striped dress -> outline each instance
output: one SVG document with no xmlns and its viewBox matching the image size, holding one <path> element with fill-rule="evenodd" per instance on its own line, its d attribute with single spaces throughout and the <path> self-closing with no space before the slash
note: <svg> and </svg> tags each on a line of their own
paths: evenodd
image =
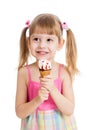
<svg viewBox="0 0 87 130">
<path fill-rule="evenodd" d="M 56 110 L 56 106 L 52 99 L 51 100 L 51 96 L 49 94 L 48 100 L 44 101 L 33 113 L 24 119 L 22 120 L 21 125 L 21 130 L 77 130 L 75 119 L 73 115 L 69 116 L 67 116 L 61 113 L 60 111 Z M 37 94 L 40 87 L 40 83 L 32 81 L 31 75 L 30 73 L 30 69 L 28 65 L 27 68 L 29 77 L 28 92 L 28 100 L 32 100 Z M 56 86 L 61 94 L 62 89 L 61 91 L 62 85 L 62 81 L 60 77 L 60 73 L 62 68 L 62 65 L 60 65 L 59 70 L 58 77 L 59 78 L 54 81 L 55 86 Z"/>
</svg>

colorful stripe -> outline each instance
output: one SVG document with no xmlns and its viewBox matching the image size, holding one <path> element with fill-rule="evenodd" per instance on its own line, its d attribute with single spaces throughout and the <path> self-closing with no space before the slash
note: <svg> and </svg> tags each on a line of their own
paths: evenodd
<svg viewBox="0 0 87 130">
<path fill-rule="evenodd" d="M 63 115 L 59 112 L 52 110 L 48 111 L 38 111 L 32 114 L 28 117 L 26 119 L 22 120 L 22 123 L 21 130 L 77 130 L 76 124 L 74 116 L 67 116 Z"/>
</svg>

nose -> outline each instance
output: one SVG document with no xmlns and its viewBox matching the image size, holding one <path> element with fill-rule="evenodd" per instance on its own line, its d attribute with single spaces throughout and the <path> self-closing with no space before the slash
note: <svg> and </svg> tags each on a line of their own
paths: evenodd
<svg viewBox="0 0 87 130">
<path fill-rule="evenodd" d="M 46 46 L 46 41 L 42 40 L 39 44 L 40 49 L 41 48 L 45 48 Z"/>
</svg>

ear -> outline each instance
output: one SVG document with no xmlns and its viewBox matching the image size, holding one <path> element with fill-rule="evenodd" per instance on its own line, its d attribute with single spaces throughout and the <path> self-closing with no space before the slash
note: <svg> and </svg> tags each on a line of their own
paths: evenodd
<svg viewBox="0 0 87 130">
<path fill-rule="evenodd" d="M 58 46 L 58 50 L 62 49 L 63 46 L 65 41 L 64 39 L 60 39 Z"/>
</svg>

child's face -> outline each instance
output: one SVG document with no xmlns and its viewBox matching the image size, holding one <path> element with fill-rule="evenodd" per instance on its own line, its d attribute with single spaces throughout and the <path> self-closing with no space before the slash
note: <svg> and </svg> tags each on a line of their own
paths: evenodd
<svg viewBox="0 0 87 130">
<path fill-rule="evenodd" d="M 31 52 L 31 53 L 37 60 L 42 59 L 44 59 L 53 60 L 56 52 L 58 49 L 60 45 L 58 38 L 56 35 L 42 34 L 37 34 L 35 33 L 31 35 L 30 38 L 30 46 L 29 44 Z"/>
</svg>

